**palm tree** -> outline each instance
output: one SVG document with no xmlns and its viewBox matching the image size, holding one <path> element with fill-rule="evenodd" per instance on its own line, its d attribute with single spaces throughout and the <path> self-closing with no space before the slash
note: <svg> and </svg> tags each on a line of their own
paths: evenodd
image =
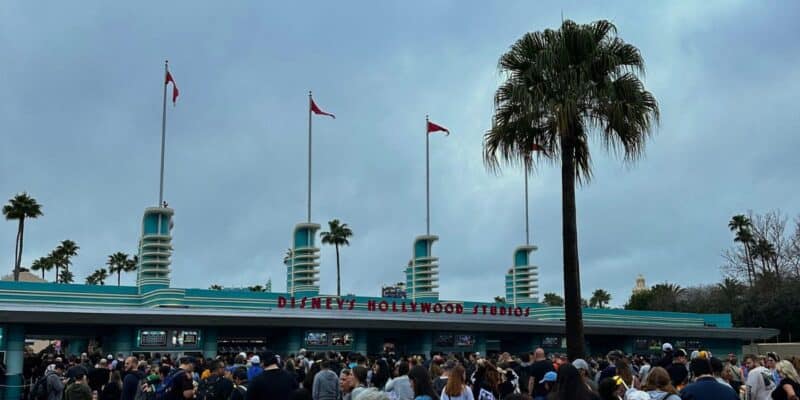
<svg viewBox="0 0 800 400">
<path fill-rule="evenodd" d="M 252 292 L 263 292 L 264 290 L 263 286 L 259 285 L 255 285 L 253 286 L 249 286 L 247 289 Z"/>
<path fill-rule="evenodd" d="M 126 267 L 129 263 L 129 257 L 126 253 L 120 252 L 116 252 L 116 253 L 109 255 L 107 260 L 108 270 L 109 273 L 112 274 L 116 273 L 118 280 L 118 286 L 121 286 L 121 273 L 125 271 Z"/>
<path fill-rule="evenodd" d="M 125 266 L 123 270 L 123 272 L 131 272 L 136 271 L 138 267 L 139 259 L 138 255 L 133 255 L 131 258 L 126 261 Z"/>
<path fill-rule="evenodd" d="M 584 335 L 581 305 L 575 185 L 589 182 L 592 176 L 589 135 L 596 132 L 600 141 L 626 161 L 634 161 L 643 154 L 645 143 L 659 117 L 659 108 L 653 95 L 647 91 L 638 76 L 644 71 L 644 61 L 638 49 L 616 36 L 616 26 L 605 20 L 581 25 L 567 19 L 559 29 L 524 34 L 499 61 L 499 69 L 506 74 L 506 79 L 497 90 L 494 98 L 495 112 L 491 129 L 484 135 L 484 160 L 489 170 L 499 171 L 501 162 L 512 165 L 522 164 L 531 169 L 539 161 L 561 162 L 563 262 L 566 330 L 569 358 L 574 359 L 584 357 Z M 525 164 L 529 158 L 535 162 Z"/>
<path fill-rule="evenodd" d="M 74 281 L 74 277 L 73 273 L 66 269 L 64 269 L 63 271 L 62 269 L 59 279 L 61 283 L 71 283 Z"/>
<path fill-rule="evenodd" d="M 777 258 L 777 253 L 774 245 L 765 238 L 759 238 L 754 245 L 752 251 L 753 256 L 758 258 L 761 260 L 762 268 L 762 274 L 769 272 L 769 265 Z M 780 279 L 779 274 L 779 270 L 776 264 L 775 273 L 777 278 Z"/>
<path fill-rule="evenodd" d="M 322 244 L 331 244 L 335 246 L 336 250 L 337 274 L 337 297 L 341 297 L 340 272 L 340 263 L 339 246 L 349 246 L 349 239 L 352 235 L 352 232 L 346 223 L 340 223 L 339 219 L 335 219 L 328 222 L 329 226 L 329 232 L 321 232 Z"/>
<path fill-rule="evenodd" d="M 53 268 L 54 266 L 51 259 L 48 257 L 40 257 L 33 261 L 31 265 L 31 270 L 36 271 L 41 271 L 43 281 L 45 278 L 45 273 Z"/>
<path fill-rule="evenodd" d="M 284 263 L 285 263 L 290 259 L 292 258 L 293 254 L 293 250 L 290 248 L 288 248 L 284 256 Z"/>
<path fill-rule="evenodd" d="M 494 298 L 494 302 L 496 303 L 505 304 L 506 302 L 506 301 L 505 297 L 499 296 L 495 296 Z"/>
<path fill-rule="evenodd" d="M 560 296 L 554 293 L 545 293 L 543 299 L 543 303 L 549 306 L 564 306 L 564 299 Z"/>
<path fill-rule="evenodd" d="M 67 239 L 68 240 L 63 240 L 55 250 L 55 251 L 60 257 L 62 261 L 61 267 L 63 267 L 65 271 L 68 271 L 71 264 L 71 258 L 78 255 L 78 251 L 80 248 L 74 241 Z"/>
<path fill-rule="evenodd" d="M 212 284 L 209 288 L 209 290 L 218 290 L 218 291 L 223 289 L 224 288 L 220 285 L 216 284 Z"/>
<path fill-rule="evenodd" d="M 49 253 L 47 257 L 50 261 L 55 269 L 55 278 L 54 282 L 59 284 L 60 280 L 59 278 L 60 276 L 60 269 L 64 267 L 67 261 L 62 253 L 56 248 Z"/>
<path fill-rule="evenodd" d="M 604 308 L 609 303 L 611 299 L 611 295 L 606 291 L 602 289 L 596 289 L 593 294 L 589 301 L 589 306 L 591 307 Z"/>
<path fill-rule="evenodd" d="M 42 206 L 33 198 L 24 192 L 9 199 L 9 203 L 3 206 L 2 212 L 7 220 L 18 220 L 18 230 L 15 242 L 14 277 L 14 281 L 19 281 L 19 276 L 23 250 L 24 228 L 24 222 L 26 218 L 34 219 L 43 215 L 42 210 Z"/>
<path fill-rule="evenodd" d="M 735 232 L 734 242 L 741 243 L 745 251 L 746 265 L 748 280 L 752 287 L 753 279 L 755 273 L 752 259 L 751 246 L 753 245 L 754 237 L 751 230 L 752 228 L 752 223 L 750 219 L 744 215 L 739 214 L 732 217 L 728 224 L 729 229 L 733 232 Z"/>
</svg>

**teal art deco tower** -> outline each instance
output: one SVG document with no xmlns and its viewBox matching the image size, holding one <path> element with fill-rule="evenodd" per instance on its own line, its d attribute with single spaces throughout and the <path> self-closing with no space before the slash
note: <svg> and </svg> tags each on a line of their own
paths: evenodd
<svg viewBox="0 0 800 400">
<path fill-rule="evenodd" d="M 438 240 L 438 236 L 432 235 L 417 236 L 414 241 L 412 258 L 409 263 L 405 271 L 406 277 L 406 292 L 407 298 L 416 301 L 438 301 L 438 258 L 432 255 L 432 247 L 434 242 Z"/>
<path fill-rule="evenodd" d="M 537 247 L 532 245 L 518 246 L 514 253 L 513 260 L 514 264 L 509 270 L 505 277 L 506 303 L 514 306 L 535 303 L 538 301 L 538 267 L 530 264 L 530 256 L 533 251 L 537 250 Z"/>
<path fill-rule="evenodd" d="M 316 238 L 317 232 L 320 228 L 320 225 L 313 223 L 301 223 L 296 225 L 294 230 L 292 247 L 284 262 L 287 268 L 287 293 L 292 296 L 299 297 L 312 297 L 319 295 L 319 253 L 320 249 L 316 246 Z"/>
<path fill-rule="evenodd" d="M 169 288 L 170 284 L 170 270 L 172 250 L 171 237 L 173 209 L 166 207 L 150 207 L 145 210 L 142 225 L 142 235 L 140 239 L 138 252 L 139 258 L 139 263 L 137 267 L 137 284 L 140 293 Z"/>
</svg>

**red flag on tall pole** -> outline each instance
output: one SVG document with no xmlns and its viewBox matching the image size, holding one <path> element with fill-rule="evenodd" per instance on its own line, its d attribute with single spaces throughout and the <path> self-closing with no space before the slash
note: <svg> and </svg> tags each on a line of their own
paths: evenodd
<svg viewBox="0 0 800 400">
<path fill-rule="evenodd" d="M 431 133 L 439 131 L 443 131 L 447 135 L 449 135 L 449 129 L 429 121 L 427 123 L 427 133 Z"/>
<path fill-rule="evenodd" d="M 175 82 L 170 72 L 167 70 L 166 72 L 165 85 L 167 85 L 171 82 L 173 86 L 172 97 L 173 105 L 175 105 L 177 98 L 179 95 L 179 91 Z"/>
<path fill-rule="evenodd" d="M 316 104 L 312 97 L 310 104 L 310 110 L 314 113 L 318 115 L 322 115 L 329 116 L 335 119 L 336 118 L 334 114 L 326 112 L 320 109 Z"/>
</svg>

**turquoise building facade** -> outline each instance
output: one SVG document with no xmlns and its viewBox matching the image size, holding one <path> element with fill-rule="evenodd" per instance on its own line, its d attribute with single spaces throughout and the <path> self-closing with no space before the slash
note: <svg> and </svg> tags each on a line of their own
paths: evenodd
<svg viewBox="0 0 800 400">
<path fill-rule="evenodd" d="M 434 352 L 527 352 L 541 346 L 551 353 L 565 351 L 564 309 L 538 304 L 538 271 L 529 258 L 535 246 L 520 246 L 514 252 L 513 265 L 506 277 L 506 303 L 439 299 L 438 259 L 432 252 L 437 236 L 425 235 L 415 238 L 406 272 L 407 299 L 372 296 L 334 296 L 319 293 L 319 249 L 316 241 L 319 224 L 299 223 L 294 230 L 285 261 L 287 285 L 286 293 L 175 288 L 170 281 L 173 254 L 172 235 L 174 210 L 163 206 L 144 210 L 136 286 L 113 286 L 20 282 L 0 282 L 0 356 L 7 366 L 8 397 L 13 398 L 15 385 L 20 383 L 25 338 L 56 338 L 65 340 L 69 353 L 87 352 L 89 343 L 96 343 L 104 353 L 166 353 L 212 356 L 216 354 L 269 349 L 286 354 L 303 349 L 379 354 L 386 351 L 429 356 Z M 777 330 L 733 327 L 729 314 L 696 314 L 585 308 L 583 312 L 588 352 L 598 354 L 617 348 L 632 353 L 657 352 L 664 340 L 686 349 L 701 348 L 721 353 L 740 353 L 741 344 L 776 336 Z"/>
</svg>

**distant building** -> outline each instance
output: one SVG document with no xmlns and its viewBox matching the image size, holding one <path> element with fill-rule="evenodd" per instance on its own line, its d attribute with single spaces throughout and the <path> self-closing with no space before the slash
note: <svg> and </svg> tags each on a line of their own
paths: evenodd
<svg viewBox="0 0 800 400">
<path fill-rule="evenodd" d="M 640 274 L 639 274 L 636 279 L 636 283 L 632 291 L 634 294 L 645 291 L 649 289 L 646 285 L 644 276 Z"/>
<path fill-rule="evenodd" d="M 513 260 L 514 264 L 508 271 L 505 277 L 505 299 L 507 304 L 513 305 L 534 303 L 538 302 L 538 267 L 530 264 L 530 255 L 533 251 L 538 250 L 536 246 L 527 245 L 518 247 L 515 251 Z"/>
<path fill-rule="evenodd" d="M 19 282 L 48 282 L 47 280 L 43 279 L 36 275 L 30 272 L 26 271 L 21 271 L 19 277 Z M 12 274 L 6 275 L 1 278 L 0 277 L 0 281 L 14 281 L 14 276 L 12 272 Z"/>
<path fill-rule="evenodd" d="M 381 297 L 386 298 L 401 298 L 405 299 L 407 296 L 405 283 L 399 282 L 394 285 L 386 285 L 382 286 L 381 293 Z"/>
</svg>

